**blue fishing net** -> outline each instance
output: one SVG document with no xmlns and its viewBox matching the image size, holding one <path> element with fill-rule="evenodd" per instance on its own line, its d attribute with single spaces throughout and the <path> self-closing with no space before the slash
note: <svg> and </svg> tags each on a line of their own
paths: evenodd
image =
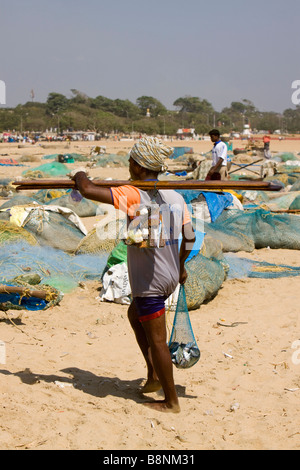
<svg viewBox="0 0 300 470">
<path fill-rule="evenodd" d="M 270 263 L 251 260 L 250 259 L 242 258 L 229 254 L 225 254 L 224 257 L 229 266 L 228 277 L 230 279 L 239 279 L 247 277 L 252 278 L 261 278 L 266 279 L 288 277 L 294 277 L 300 275 L 300 267 L 297 267 L 285 265 L 278 265 Z"/>
<path fill-rule="evenodd" d="M 235 252 L 242 251 L 251 252 L 256 249 L 269 247 L 273 249 L 289 249 L 300 250 L 300 218 L 294 215 L 285 213 L 277 214 L 261 209 L 256 210 L 242 211 L 238 210 L 232 211 L 224 211 L 215 223 L 204 223 L 204 230 L 207 235 L 214 238 L 222 243 L 224 252 Z"/>
<path fill-rule="evenodd" d="M 68 292 L 77 287 L 79 282 L 83 282 L 87 280 L 100 280 L 103 271 L 106 265 L 109 253 L 104 252 L 93 255 L 84 254 L 78 255 L 71 255 L 61 250 L 45 246 L 32 246 L 25 242 L 20 242 L 8 245 L 6 249 L 0 251 L 0 284 L 7 284 L 15 277 L 30 273 L 38 274 L 42 279 L 42 283 L 55 287 L 64 293 Z"/>
</svg>

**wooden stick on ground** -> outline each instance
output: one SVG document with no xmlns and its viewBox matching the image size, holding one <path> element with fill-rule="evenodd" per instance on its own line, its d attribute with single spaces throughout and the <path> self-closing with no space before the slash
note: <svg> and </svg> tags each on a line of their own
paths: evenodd
<svg viewBox="0 0 300 470">
<path fill-rule="evenodd" d="M 26 287 L 0 285 L 0 293 L 13 293 L 18 294 L 22 296 L 29 297 L 27 296 L 38 298 L 44 300 L 45 300 L 48 294 L 44 291 L 35 290 L 31 290 Z"/>
</svg>

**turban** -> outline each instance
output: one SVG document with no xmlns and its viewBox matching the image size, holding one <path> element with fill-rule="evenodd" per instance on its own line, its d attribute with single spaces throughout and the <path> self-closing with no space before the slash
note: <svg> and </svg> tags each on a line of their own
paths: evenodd
<svg viewBox="0 0 300 470">
<path fill-rule="evenodd" d="M 141 166 L 150 170 L 157 172 L 165 171 L 167 167 L 164 162 L 165 158 L 170 157 L 173 153 L 173 148 L 167 146 L 162 143 L 158 138 L 154 137 L 147 137 L 139 140 L 133 147 L 130 153 L 130 157 Z"/>
</svg>

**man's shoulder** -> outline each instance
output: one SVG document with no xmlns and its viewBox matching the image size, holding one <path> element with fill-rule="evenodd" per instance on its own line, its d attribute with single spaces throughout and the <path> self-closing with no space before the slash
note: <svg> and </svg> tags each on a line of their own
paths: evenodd
<svg viewBox="0 0 300 470">
<path fill-rule="evenodd" d="M 216 146 L 217 148 L 217 146 L 220 147 L 224 147 L 222 148 L 226 147 L 227 149 L 227 146 L 225 142 L 221 141 L 217 143 Z"/>
</svg>

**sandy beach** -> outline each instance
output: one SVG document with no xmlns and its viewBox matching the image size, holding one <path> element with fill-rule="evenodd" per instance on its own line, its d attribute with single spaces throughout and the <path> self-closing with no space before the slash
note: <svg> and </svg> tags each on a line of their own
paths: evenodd
<svg viewBox="0 0 300 470">
<path fill-rule="evenodd" d="M 145 380 L 146 368 L 127 319 L 127 306 L 98 301 L 99 283 L 95 281 L 86 282 L 71 293 L 65 294 L 60 304 L 48 310 L 33 312 L 24 311 L 21 324 L 15 326 L 0 313 L 0 340 L 6 344 L 6 364 L 0 364 L 0 450 L 78 450 L 231 450 L 300 450 L 299 404 L 300 388 L 300 358 L 299 277 L 276 279 L 227 279 L 214 299 L 189 314 L 201 355 L 200 361 L 189 370 L 173 369 L 181 410 L 180 415 L 159 413 L 143 406 L 146 399 L 162 397 L 159 393 L 143 396 L 138 390 Z M 22 166 L 0 167 L 0 178 L 19 176 L 27 168 L 33 168 L 42 164 L 44 155 L 71 151 L 88 153 L 93 145 L 106 145 L 108 153 L 128 152 L 133 145 L 131 141 L 105 141 L 99 142 L 73 142 L 68 148 L 66 143 L 35 145 L 0 144 L 0 158 L 13 158 L 18 160 L 22 155 L 35 155 L 39 160 Z M 239 256 L 261 261 L 300 267 L 300 252 L 292 250 L 273 250 L 266 248 L 249 253 L 239 253 Z M 128 179 L 128 168 L 92 168 L 89 175 L 103 178 Z M 300 153 L 300 140 L 271 141 L 271 151 Z M 194 152 L 206 152 L 211 149 L 211 141 L 174 141 L 172 145 L 193 147 Z M 98 218 L 91 217 L 81 219 L 88 230 L 92 229 Z M 171 330 L 171 318 L 167 317 L 168 327 Z M 234 148 L 244 144 L 236 141 Z M 71 169 L 82 163 L 68 165 Z"/>
</svg>

